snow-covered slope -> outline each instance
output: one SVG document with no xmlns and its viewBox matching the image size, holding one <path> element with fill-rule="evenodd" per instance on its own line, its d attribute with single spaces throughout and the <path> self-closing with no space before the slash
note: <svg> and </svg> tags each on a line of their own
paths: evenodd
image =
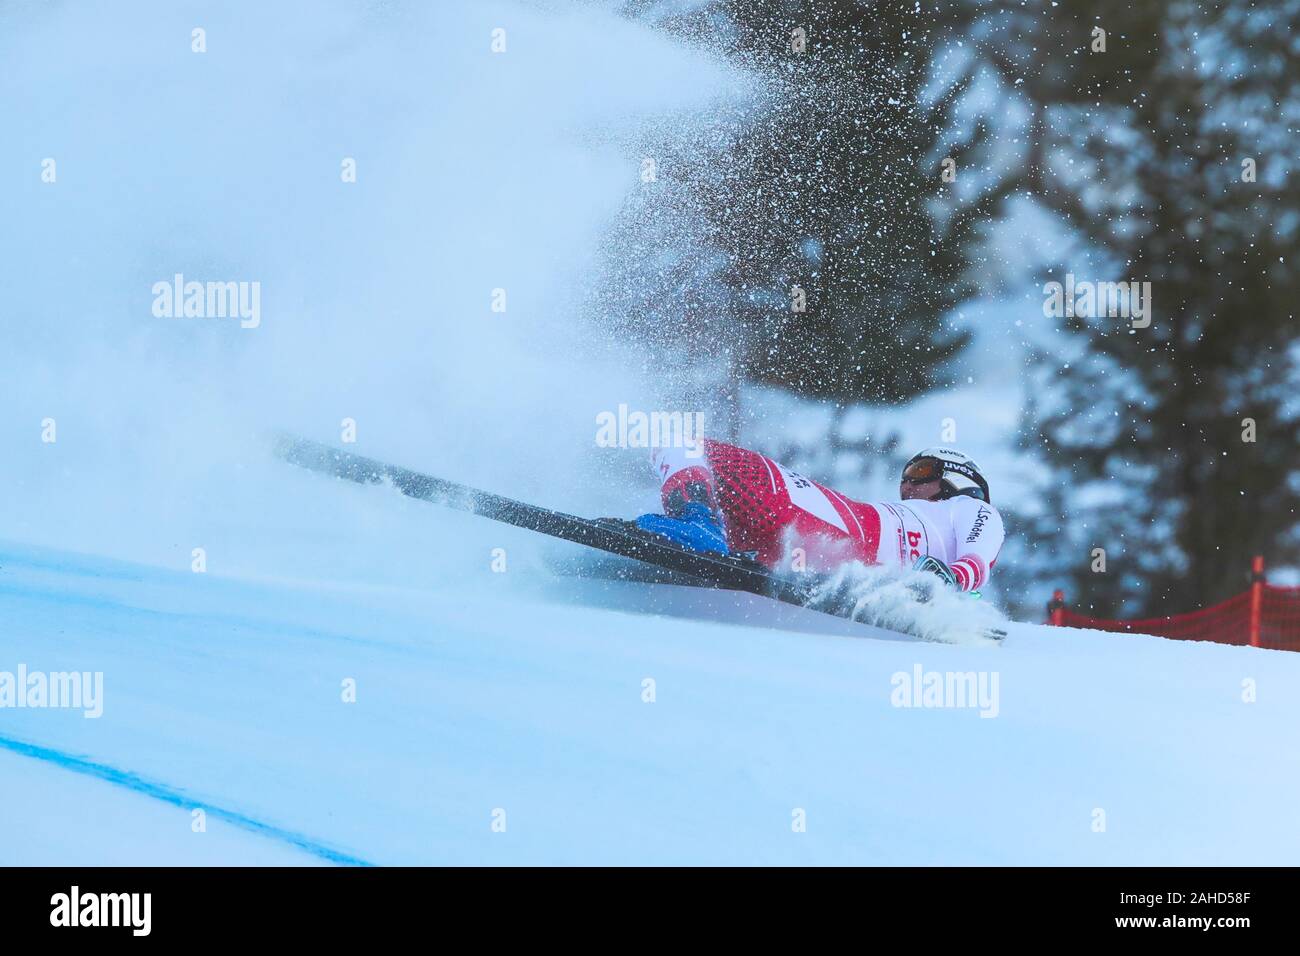
<svg viewBox="0 0 1300 956">
<path fill-rule="evenodd" d="M 1300 833 L 1287 815 L 1267 811 L 1296 794 L 1299 657 L 1283 653 L 1016 625 L 1003 647 L 974 648 L 847 637 L 806 627 L 718 621 L 739 597 L 716 592 L 711 622 L 589 606 L 578 583 L 537 590 L 545 572 L 480 570 L 481 586 L 441 590 L 347 587 L 334 582 L 240 580 L 9 545 L 0 547 L 1 671 L 103 671 L 102 717 L 70 709 L 0 709 L 0 862 L 657 863 L 1284 863 L 1300 853 Z M 900 676 L 924 672 L 975 672 L 994 693 L 973 707 L 896 707 Z M 195 808 L 208 813 L 208 832 L 192 832 Z M 346 546 L 362 555 L 383 542 L 362 538 Z M 428 508 L 428 528 L 459 520 Z M 1255 681 L 1257 701 L 1243 702 L 1244 680 Z M 346 681 L 355 681 L 355 702 L 344 702 Z"/>
</svg>

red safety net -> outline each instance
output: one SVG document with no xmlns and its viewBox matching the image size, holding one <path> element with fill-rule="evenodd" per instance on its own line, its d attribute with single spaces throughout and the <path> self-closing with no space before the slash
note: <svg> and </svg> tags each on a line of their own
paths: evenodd
<svg viewBox="0 0 1300 956">
<path fill-rule="evenodd" d="M 1143 633 L 1181 640 L 1197 640 L 1239 645 L 1251 645 L 1274 649 L 1300 651 L 1300 587 L 1278 587 L 1261 582 L 1217 605 L 1187 613 L 1140 620 L 1121 620 L 1098 618 L 1076 613 L 1064 607 L 1055 608 L 1048 622 L 1066 626 L 1117 632 Z"/>
<path fill-rule="evenodd" d="M 1262 588 L 1259 646 L 1287 650 L 1300 651 L 1300 587 L 1285 588 L 1264 584 Z"/>
</svg>

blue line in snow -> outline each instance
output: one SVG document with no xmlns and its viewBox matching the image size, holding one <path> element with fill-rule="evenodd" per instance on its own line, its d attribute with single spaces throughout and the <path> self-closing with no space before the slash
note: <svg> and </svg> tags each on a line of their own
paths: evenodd
<svg viewBox="0 0 1300 956">
<path fill-rule="evenodd" d="M 0 736 L 0 746 L 13 752 L 91 776 L 181 808 L 201 808 L 208 814 L 260 835 L 287 843 L 330 862 L 343 865 L 370 866 L 369 862 L 323 845 L 306 836 L 262 822 L 238 812 L 187 798 L 183 793 L 130 772 L 73 755 L 6 737 Z"/>
</svg>

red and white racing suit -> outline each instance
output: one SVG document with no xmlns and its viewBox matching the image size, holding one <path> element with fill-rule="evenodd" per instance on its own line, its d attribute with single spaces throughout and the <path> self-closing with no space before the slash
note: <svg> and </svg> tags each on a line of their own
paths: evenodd
<svg viewBox="0 0 1300 956">
<path fill-rule="evenodd" d="M 807 570 L 828 570 L 845 561 L 912 566 L 919 557 L 930 555 L 950 566 L 962 591 L 980 589 L 988 580 L 1004 539 L 1003 521 L 994 506 L 965 495 L 937 501 L 858 502 L 805 477 L 760 454 L 707 438 L 690 453 L 684 448 L 655 448 L 652 460 L 662 484 L 661 494 L 666 514 L 678 514 L 685 502 L 704 501 L 719 516 L 732 552 L 754 551 L 759 561 L 772 568 L 790 559 L 798 547 Z"/>
</svg>

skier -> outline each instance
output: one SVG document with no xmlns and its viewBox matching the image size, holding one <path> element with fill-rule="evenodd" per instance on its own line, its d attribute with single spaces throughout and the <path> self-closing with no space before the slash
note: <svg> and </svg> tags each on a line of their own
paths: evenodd
<svg viewBox="0 0 1300 956">
<path fill-rule="evenodd" d="M 660 478 L 663 514 L 645 514 L 635 524 L 698 552 L 749 553 L 772 570 L 787 561 L 794 570 L 827 571 L 850 559 L 870 564 L 894 563 L 934 573 L 961 591 L 976 591 L 987 582 L 1004 538 L 1003 520 L 991 502 L 988 485 L 973 459 L 951 448 L 931 447 L 915 454 L 902 471 L 899 502 L 858 502 L 805 477 L 760 454 L 706 438 L 698 448 L 657 448 L 651 458 Z"/>
</svg>

